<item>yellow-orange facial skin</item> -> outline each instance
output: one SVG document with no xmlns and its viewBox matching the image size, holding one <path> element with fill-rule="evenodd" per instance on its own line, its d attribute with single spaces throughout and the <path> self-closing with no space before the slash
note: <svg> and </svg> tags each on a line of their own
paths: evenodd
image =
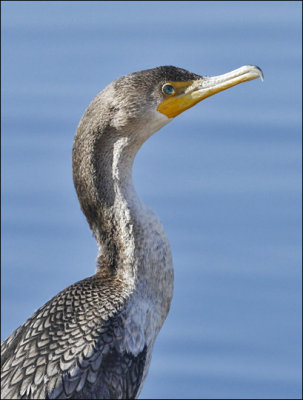
<svg viewBox="0 0 303 400">
<path fill-rule="evenodd" d="M 259 77 L 263 80 L 263 74 L 260 68 L 252 65 L 247 65 L 225 74 L 212 77 L 204 77 L 195 81 L 181 82 L 169 82 L 165 83 L 174 86 L 175 92 L 171 95 L 166 95 L 166 98 L 158 105 L 157 110 L 169 118 L 173 118 L 196 104 L 204 99 L 238 84 L 247 81 L 255 79 Z"/>
<path fill-rule="evenodd" d="M 186 89 L 193 85 L 194 81 L 190 81 L 186 82 L 169 82 L 165 83 L 173 86 L 175 90 L 175 93 L 171 95 L 167 95 L 167 98 L 162 102 L 161 102 L 157 108 L 158 111 L 170 118 L 172 118 L 178 115 L 187 109 L 191 107 L 201 100 L 198 100 L 194 103 L 191 98 L 191 96 L 185 96 Z"/>
</svg>

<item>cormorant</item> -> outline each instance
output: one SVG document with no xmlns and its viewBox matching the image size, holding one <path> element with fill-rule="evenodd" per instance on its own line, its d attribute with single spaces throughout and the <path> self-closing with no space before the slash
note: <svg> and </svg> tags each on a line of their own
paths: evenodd
<svg viewBox="0 0 303 400">
<path fill-rule="evenodd" d="M 96 239 L 99 250 L 95 274 L 68 287 L 56 295 L 37 311 L 1 344 L 1 397 L 7 399 L 100 399 L 137 398 L 147 374 L 155 339 L 168 313 L 173 293 L 173 268 L 169 243 L 158 217 L 140 201 L 133 186 L 132 177 L 132 167 L 135 155 L 141 146 L 149 137 L 179 114 L 207 97 L 240 83 L 264 76 L 257 66 L 244 66 L 226 74 L 214 77 L 204 77 L 173 66 L 163 66 L 133 73 L 115 80 L 95 97 L 85 112 L 78 126 L 73 148 L 73 179 L 82 210 Z"/>
</svg>

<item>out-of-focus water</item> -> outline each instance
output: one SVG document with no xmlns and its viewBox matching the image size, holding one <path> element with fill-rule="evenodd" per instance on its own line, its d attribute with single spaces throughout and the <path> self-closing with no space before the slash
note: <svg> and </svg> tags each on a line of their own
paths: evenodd
<svg viewBox="0 0 303 400">
<path fill-rule="evenodd" d="M 175 269 L 175 293 L 170 313 L 157 340 L 149 374 L 140 397 L 153 398 L 299 398 L 301 394 L 301 52 L 301 2 L 86 2 L 2 2 L 2 337 L 6 337 L 38 308 L 64 287 L 92 274 L 95 270 L 96 246 L 79 206 L 73 186 L 71 168 L 71 152 L 74 133 L 82 114 L 92 98 L 111 81 L 124 74 L 161 65 L 176 65 L 200 74 L 217 75 L 247 64 L 258 64 L 264 71 L 265 81 L 256 80 L 236 87 L 210 98 L 183 114 L 151 138 L 142 148 L 136 159 L 134 175 L 137 190 L 144 201 L 155 210 L 161 218 L 171 242 Z"/>
</svg>

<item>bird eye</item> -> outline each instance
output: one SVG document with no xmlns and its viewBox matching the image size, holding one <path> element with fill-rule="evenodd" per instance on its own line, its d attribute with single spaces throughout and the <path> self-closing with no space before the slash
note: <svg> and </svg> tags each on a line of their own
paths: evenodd
<svg viewBox="0 0 303 400">
<path fill-rule="evenodd" d="M 163 93 L 169 95 L 171 95 L 175 93 L 175 91 L 174 87 L 170 84 L 164 84 L 162 88 Z"/>
</svg>

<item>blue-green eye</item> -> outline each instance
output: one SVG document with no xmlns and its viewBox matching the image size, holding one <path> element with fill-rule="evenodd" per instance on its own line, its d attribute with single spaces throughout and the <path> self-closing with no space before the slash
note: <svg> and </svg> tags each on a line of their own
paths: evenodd
<svg viewBox="0 0 303 400">
<path fill-rule="evenodd" d="M 163 93 L 169 95 L 171 95 L 175 93 L 175 91 L 174 87 L 170 84 L 164 84 L 162 88 Z"/>
</svg>

